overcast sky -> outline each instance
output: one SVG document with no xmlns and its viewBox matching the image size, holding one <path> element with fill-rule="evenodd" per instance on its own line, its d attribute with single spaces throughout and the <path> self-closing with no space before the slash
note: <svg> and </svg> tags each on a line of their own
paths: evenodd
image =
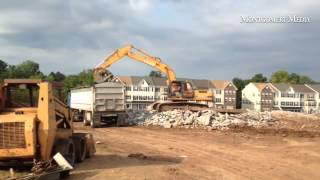
<svg viewBox="0 0 320 180">
<path fill-rule="evenodd" d="M 0 5 L 0 59 L 12 64 L 17 64 L 27 59 L 31 59 L 39 63 L 43 72 L 59 71 L 68 74 L 77 73 L 84 69 L 92 68 L 101 62 L 105 57 L 116 49 L 130 43 L 152 55 L 159 57 L 173 68 L 179 77 L 218 79 L 231 79 L 235 77 L 249 78 L 256 73 L 261 72 L 268 76 L 276 70 L 282 69 L 311 76 L 314 80 L 320 80 L 320 57 L 320 1 L 316 0 L 253 0 L 249 1 L 239 0 L 143 0 L 63 0 L 59 1 L 47 0 L 31 0 L 27 1 L 19 0 L 1 0 Z M 241 16 L 268 17 L 295 16 L 311 17 L 311 23 L 241 23 Z M 125 59 L 110 68 L 113 73 L 119 75 L 147 75 L 151 69 L 145 65 Z"/>
</svg>

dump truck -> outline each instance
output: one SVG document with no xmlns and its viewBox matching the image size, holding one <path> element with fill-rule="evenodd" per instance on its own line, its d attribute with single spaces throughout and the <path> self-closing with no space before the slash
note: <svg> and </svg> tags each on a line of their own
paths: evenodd
<svg viewBox="0 0 320 180">
<path fill-rule="evenodd" d="M 72 111 L 58 96 L 61 95 L 61 90 L 53 83 L 45 82 L 41 80 L 31 79 L 6 79 L 0 89 L 0 161 L 1 165 L 10 166 L 14 164 L 23 165 L 32 165 L 32 163 L 45 162 L 52 161 L 53 156 L 59 153 L 72 165 L 76 162 L 80 162 L 93 155 L 95 151 L 94 142 L 92 135 L 87 133 L 75 133 L 73 128 Z"/>
<path fill-rule="evenodd" d="M 74 89 L 70 91 L 70 98 L 69 103 L 71 108 L 73 109 L 77 119 L 83 120 L 84 125 L 89 125 L 93 128 L 99 127 L 103 124 L 113 124 L 117 126 L 121 126 L 126 124 L 127 115 L 125 106 L 125 102 L 124 87 L 121 83 L 117 82 L 105 82 L 96 84 L 91 87 L 81 88 Z"/>
</svg>

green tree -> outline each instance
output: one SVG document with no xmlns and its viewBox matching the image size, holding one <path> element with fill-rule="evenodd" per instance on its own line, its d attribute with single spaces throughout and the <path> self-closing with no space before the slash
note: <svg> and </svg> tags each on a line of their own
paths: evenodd
<svg viewBox="0 0 320 180">
<path fill-rule="evenodd" d="M 237 88 L 238 90 L 236 94 L 236 100 L 237 98 L 236 103 L 237 103 L 236 106 L 237 108 L 241 108 L 242 95 L 242 91 L 246 85 L 251 81 L 249 80 L 244 80 L 240 78 L 233 78 L 232 83 L 233 81 L 233 83 Z"/>
<path fill-rule="evenodd" d="M 0 60 L 0 72 L 1 72 L 5 71 L 8 66 L 8 64 L 2 60 Z"/>
<path fill-rule="evenodd" d="M 8 77 L 11 78 L 30 78 L 39 77 L 43 78 L 45 76 L 41 72 L 39 68 L 39 64 L 33 61 L 29 60 L 25 61 L 20 64 L 16 65 L 9 65 L 8 70 Z"/>
<path fill-rule="evenodd" d="M 83 71 L 76 75 L 70 75 L 66 77 L 65 78 L 63 81 L 64 86 L 63 93 L 66 94 L 72 89 L 74 88 L 86 86 L 92 86 L 94 83 L 93 73 L 92 70 L 83 70 Z"/>
<path fill-rule="evenodd" d="M 261 73 L 257 73 L 259 74 L 256 74 L 252 77 L 250 81 L 252 82 L 263 83 L 267 82 L 267 77 L 263 76 L 263 74 Z"/>
<path fill-rule="evenodd" d="M 149 74 L 150 77 L 162 77 L 162 75 L 160 71 L 151 71 Z"/>
<path fill-rule="evenodd" d="M 84 70 L 78 74 L 78 77 L 80 82 L 82 86 L 90 86 L 94 84 L 94 82 L 93 71 L 91 70 Z"/>
<path fill-rule="evenodd" d="M 7 76 L 7 70 L 8 64 L 1 60 L 0 61 L 0 84 Z"/>
<path fill-rule="evenodd" d="M 288 72 L 283 70 L 281 70 L 274 72 L 271 76 L 271 82 L 274 83 L 289 83 L 289 74 Z"/>
<path fill-rule="evenodd" d="M 300 76 L 299 75 L 295 73 L 291 73 L 289 76 L 289 83 L 293 84 L 297 84 L 300 83 Z"/>
<path fill-rule="evenodd" d="M 58 71 L 59 72 L 53 73 L 55 72 L 51 72 L 46 78 L 46 80 L 53 82 L 52 81 L 62 82 L 66 77 L 65 75 Z"/>
<path fill-rule="evenodd" d="M 314 81 L 309 77 L 304 75 L 303 75 L 301 77 L 300 75 L 299 83 L 302 84 L 311 84 L 316 82 Z"/>
</svg>

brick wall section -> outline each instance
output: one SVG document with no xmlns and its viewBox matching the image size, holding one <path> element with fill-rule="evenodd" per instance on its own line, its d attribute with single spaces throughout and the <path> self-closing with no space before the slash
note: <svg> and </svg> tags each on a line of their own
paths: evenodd
<svg viewBox="0 0 320 180">
<path fill-rule="evenodd" d="M 273 106 L 273 92 L 271 88 L 269 88 L 265 87 L 261 92 L 261 111 L 271 111 Z"/>
<path fill-rule="evenodd" d="M 232 84 L 231 86 L 227 86 L 224 90 L 224 97 L 225 99 L 224 104 L 225 108 L 230 109 L 236 109 L 236 89 Z"/>
</svg>

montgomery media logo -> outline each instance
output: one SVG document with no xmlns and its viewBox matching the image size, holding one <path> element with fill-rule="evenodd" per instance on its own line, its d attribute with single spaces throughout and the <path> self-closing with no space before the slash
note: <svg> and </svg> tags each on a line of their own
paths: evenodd
<svg viewBox="0 0 320 180">
<path fill-rule="evenodd" d="M 240 23 L 311 23 L 311 17 L 307 16 L 288 15 L 288 16 L 271 17 L 265 16 L 241 16 L 241 20 Z"/>
</svg>

